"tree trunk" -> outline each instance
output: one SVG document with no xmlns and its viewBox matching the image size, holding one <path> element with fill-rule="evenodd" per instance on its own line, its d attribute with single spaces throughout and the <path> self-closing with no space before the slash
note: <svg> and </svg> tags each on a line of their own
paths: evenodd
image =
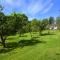
<svg viewBox="0 0 60 60">
<path fill-rule="evenodd" d="M 50 34 L 50 28 L 48 31 L 48 34 Z"/>
<path fill-rule="evenodd" d="M 42 31 L 40 29 L 39 33 L 40 37 L 42 35 Z"/>
<path fill-rule="evenodd" d="M 21 37 L 21 31 L 19 36 Z"/>
<path fill-rule="evenodd" d="M 32 35 L 30 31 L 30 33 L 32 39 Z"/>
<path fill-rule="evenodd" d="M 1 37 L 1 39 L 3 47 L 5 48 L 6 47 L 5 42 L 5 37 L 4 39 L 2 34 Z"/>
</svg>

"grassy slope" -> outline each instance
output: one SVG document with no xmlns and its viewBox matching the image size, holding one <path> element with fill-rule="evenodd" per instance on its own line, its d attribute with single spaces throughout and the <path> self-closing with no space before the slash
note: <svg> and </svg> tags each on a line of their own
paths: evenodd
<svg viewBox="0 0 60 60">
<path fill-rule="evenodd" d="M 38 33 L 34 35 L 38 37 L 37 39 L 36 37 L 37 40 L 42 41 L 43 41 L 43 42 L 32 44 L 34 45 L 28 45 L 21 48 L 22 47 L 17 47 L 8 52 L 3 53 L 2 51 L 0 54 L 0 60 L 60 60 L 60 32 L 59 31 L 55 31 L 50 33 L 53 33 L 53 35 L 48 35 L 38 36 Z M 29 40 L 31 38 L 29 33 L 25 34 L 28 36 L 26 37 L 19 37 L 18 35 L 14 36 L 9 36 L 7 40 L 9 42 L 16 42 L 22 39 Z"/>
</svg>

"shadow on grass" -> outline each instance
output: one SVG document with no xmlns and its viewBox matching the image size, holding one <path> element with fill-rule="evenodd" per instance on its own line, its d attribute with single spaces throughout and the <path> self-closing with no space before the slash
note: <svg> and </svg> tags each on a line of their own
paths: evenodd
<svg viewBox="0 0 60 60">
<path fill-rule="evenodd" d="M 40 38 L 40 36 L 33 36 L 34 39 Z"/>
<path fill-rule="evenodd" d="M 53 33 L 43 33 L 45 34 L 41 34 L 41 36 L 52 35 L 56 35 Z"/>
<path fill-rule="evenodd" d="M 60 55 L 60 53 L 56 53 L 56 55 Z"/>
<path fill-rule="evenodd" d="M 18 37 L 27 37 L 27 35 L 21 35 Z"/>
<path fill-rule="evenodd" d="M 39 43 L 47 43 L 45 41 L 41 41 L 37 40 L 34 38 L 30 39 L 32 40 L 21 40 L 18 42 L 14 42 L 6 43 L 6 48 L 4 48 L 0 49 L 0 53 L 6 53 L 12 51 L 14 49 L 19 48 L 23 48 L 25 46 L 31 46 L 35 45 Z"/>
</svg>

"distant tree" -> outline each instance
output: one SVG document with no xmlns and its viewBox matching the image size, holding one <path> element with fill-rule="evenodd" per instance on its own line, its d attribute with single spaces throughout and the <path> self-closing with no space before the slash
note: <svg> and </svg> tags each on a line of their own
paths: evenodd
<svg viewBox="0 0 60 60">
<path fill-rule="evenodd" d="M 54 17 L 50 17 L 49 19 L 49 23 L 48 28 L 49 26 L 48 30 L 48 34 L 50 34 L 50 29 L 54 29 L 54 25 L 55 21 Z"/>
<path fill-rule="evenodd" d="M 59 30 L 60 30 L 60 17 L 57 17 L 56 19 L 56 23 Z"/>
<path fill-rule="evenodd" d="M 49 25 L 55 24 L 54 23 L 54 17 L 50 17 L 49 20 Z"/>
<path fill-rule="evenodd" d="M 29 32 L 32 38 L 32 33 L 31 35 L 32 30 L 31 25 L 31 21 L 28 21 L 27 25 L 26 26 L 26 32 Z"/>
<path fill-rule="evenodd" d="M 31 22 L 31 27 L 33 32 L 35 32 L 39 31 L 39 26 L 38 28 L 39 22 L 37 19 L 33 19 Z"/>
<path fill-rule="evenodd" d="M 39 35 L 42 35 L 42 31 L 47 29 L 47 27 L 49 23 L 48 19 L 44 19 L 41 21 L 39 21 L 39 26 L 38 24 L 39 28 Z"/>
<path fill-rule="evenodd" d="M 26 32 L 31 32 L 31 21 L 28 21 L 27 25 L 26 26 Z"/>
<path fill-rule="evenodd" d="M 39 30 L 39 35 L 42 35 L 43 27 L 42 28 L 42 23 L 43 22 L 39 21 L 39 26 L 38 24 Z"/>
<path fill-rule="evenodd" d="M 42 25 L 44 26 L 44 30 L 47 29 L 48 29 L 49 22 L 50 21 L 46 18 L 42 20 Z"/>
</svg>

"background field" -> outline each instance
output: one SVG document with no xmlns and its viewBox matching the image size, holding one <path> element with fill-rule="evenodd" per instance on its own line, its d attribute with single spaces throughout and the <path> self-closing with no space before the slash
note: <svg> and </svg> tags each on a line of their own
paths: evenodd
<svg viewBox="0 0 60 60">
<path fill-rule="evenodd" d="M 47 34 L 48 31 L 44 31 L 42 35 L 42 37 L 41 35 L 40 37 L 38 32 L 33 33 L 32 31 L 32 39 L 30 33 L 25 33 L 27 34 L 22 35 L 22 37 L 18 37 L 20 36 L 18 34 L 14 36 L 9 36 L 6 41 L 7 48 L 6 49 L 2 49 L 1 43 L 0 46 L 0 60 L 60 60 L 60 31 L 50 31 L 50 34 Z"/>
</svg>

